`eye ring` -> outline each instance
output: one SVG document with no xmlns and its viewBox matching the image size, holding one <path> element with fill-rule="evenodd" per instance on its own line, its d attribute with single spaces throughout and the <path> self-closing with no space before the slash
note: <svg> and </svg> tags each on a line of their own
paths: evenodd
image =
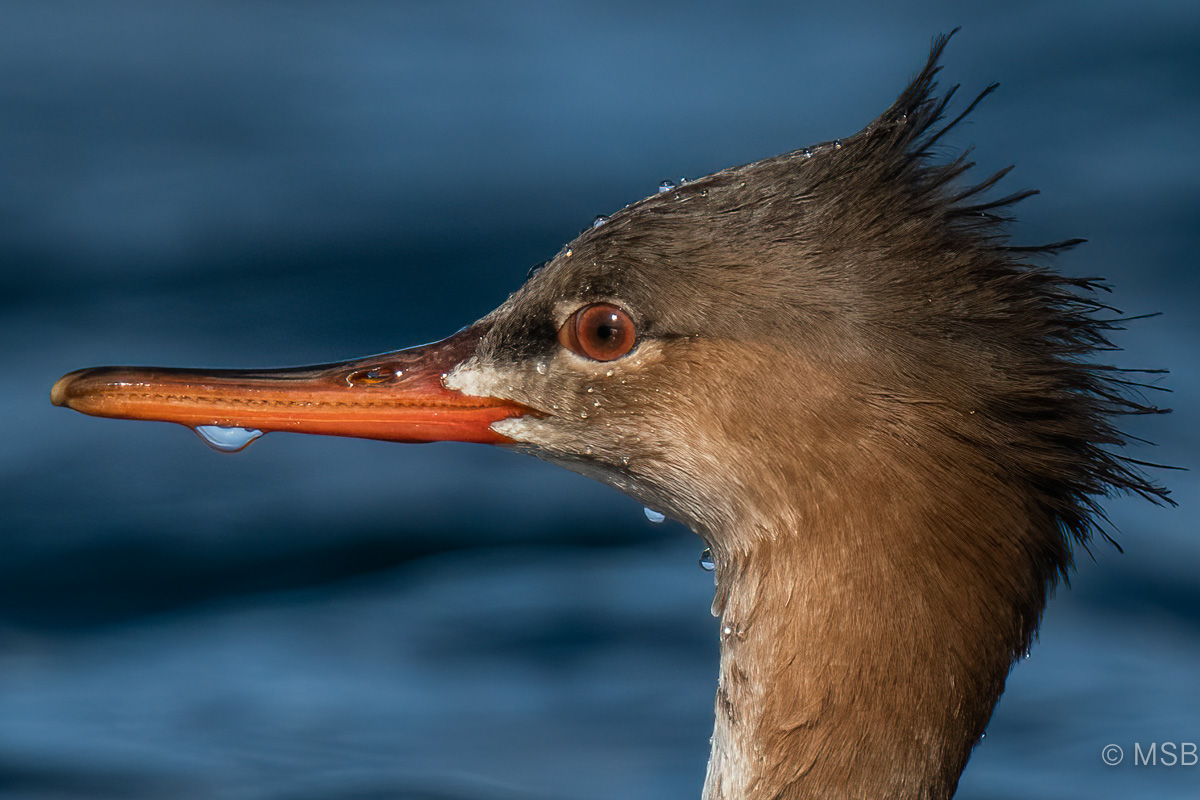
<svg viewBox="0 0 1200 800">
<path fill-rule="evenodd" d="M 585 358 L 596 361 L 607 362 L 621 358 L 632 350 L 637 340 L 637 330 L 629 314 L 619 307 L 609 303 L 595 303 L 581 307 L 568 318 L 558 332 L 558 341 L 565 348 Z"/>
</svg>

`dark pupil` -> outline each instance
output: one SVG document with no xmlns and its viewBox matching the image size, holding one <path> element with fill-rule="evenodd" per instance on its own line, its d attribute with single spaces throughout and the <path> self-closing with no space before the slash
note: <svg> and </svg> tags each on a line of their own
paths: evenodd
<svg viewBox="0 0 1200 800">
<path fill-rule="evenodd" d="M 599 338 L 603 340 L 610 340 L 616 337 L 617 333 L 616 327 L 611 325 L 602 325 L 597 328 L 596 333 Z"/>
</svg>

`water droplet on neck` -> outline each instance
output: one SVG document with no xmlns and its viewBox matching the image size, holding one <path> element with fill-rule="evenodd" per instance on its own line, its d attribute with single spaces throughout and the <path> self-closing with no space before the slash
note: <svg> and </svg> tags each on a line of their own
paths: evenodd
<svg viewBox="0 0 1200 800">
<path fill-rule="evenodd" d="M 599 215 L 594 218 L 591 228 L 596 228 L 600 227 L 606 223 L 610 218 L 604 215 L 603 215 Z"/>
<path fill-rule="evenodd" d="M 238 427 L 225 427 L 213 425 L 199 425 L 192 429 L 212 448 L 221 452 L 231 453 L 240 451 L 253 441 L 263 435 L 263 431 Z"/>
<path fill-rule="evenodd" d="M 669 180 L 663 180 L 659 185 L 657 190 L 659 194 L 668 192 L 674 189 L 676 185 L 674 182 L 668 179 Z"/>
<path fill-rule="evenodd" d="M 699 558 L 699 566 L 704 570 L 708 572 L 713 572 L 716 568 L 716 563 L 712 553 L 711 548 L 705 548 L 702 552 Z"/>
<path fill-rule="evenodd" d="M 648 507 L 644 507 L 644 513 L 646 517 L 651 523 L 660 524 L 665 521 L 665 515 Z"/>
</svg>

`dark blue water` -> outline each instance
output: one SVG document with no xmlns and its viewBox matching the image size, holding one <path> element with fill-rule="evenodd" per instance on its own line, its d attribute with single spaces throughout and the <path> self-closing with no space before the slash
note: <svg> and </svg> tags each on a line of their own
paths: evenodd
<svg viewBox="0 0 1200 800">
<path fill-rule="evenodd" d="M 1190 2 L 1069 4 L 767 3 L 716 11 L 683 4 L 112 3 L 44 1 L 0 8 L 0 483 L 0 796 L 18 798 L 690 798 L 700 793 L 717 665 L 710 576 L 695 566 L 700 543 L 678 525 L 652 526 L 629 499 L 552 467 L 486 447 L 422 446 L 270 435 L 239 456 L 218 456 L 182 427 L 90 419 L 49 406 L 48 387 L 64 371 L 100 363 L 254 366 L 324 362 L 442 337 L 486 312 L 594 217 L 651 193 L 662 178 L 700 174 L 854 132 L 887 106 L 923 60 L 931 35 L 962 24 L 943 75 L 970 93 L 997 79 L 1004 84 L 952 143 L 975 146 L 981 170 L 1017 163 L 1008 186 L 1044 190 L 1021 208 L 1023 243 L 1087 236 L 1092 242 L 1061 260 L 1070 274 L 1108 276 L 1126 313 L 1165 312 L 1123 335 L 1122 365 L 1172 368 L 1174 417 L 1134 421 L 1133 432 L 1163 444 L 1133 455 L 1195 467 L 1200 206 L 1200 6 Z M 1122 499 L 1109 505 L 1126 554 L 1098 544 L 1051 606 L 1031 658 L 1019 666 L 962 783 L 961 798 L 1194 798 L 1200 793 L 1200 766 L 1104 766 L 1102 746 L 1200 741 L 1200 596 L 1195 473 L 1166 475 L 1183 507 L 1173 512 Z"/>
</svg>

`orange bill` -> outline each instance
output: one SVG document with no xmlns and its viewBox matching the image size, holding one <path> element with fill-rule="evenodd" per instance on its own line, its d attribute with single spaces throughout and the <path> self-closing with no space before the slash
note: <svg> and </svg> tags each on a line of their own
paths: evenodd
<svg viewBox="0 0 1200 800">
<path fill-rule="evenodd" d="M 432 344 L 336 364 L 269 370 L 194 370 L 146 367 L 104 367 L 75 371 L 58 380 L 51 391 L 52 402 L 93 416 L 173 422 L 194 428 L 221 449 L 237 449 L 241 446 L 223 447 L 216 438 L 224 431 L 244 429 L 243 445 L 260 432 L 282 431 L 409 442 L 455 441 L 500 444 L 510 441 L 490 428 L 493 422 L 536 412 L 510 400 L 469 396 L 445 387 L 443 377 L 474 353 L 483 330 L 476 326 Z"/>
</svg>

